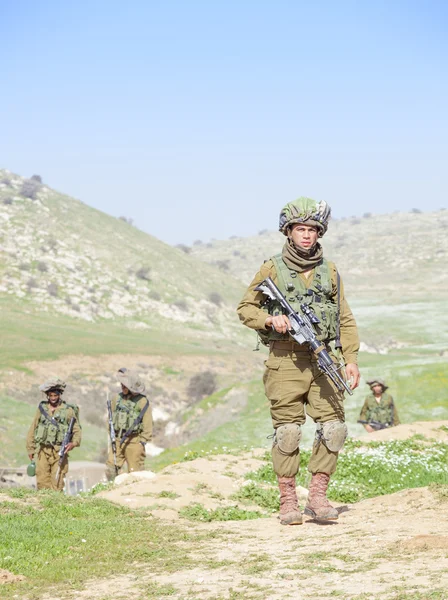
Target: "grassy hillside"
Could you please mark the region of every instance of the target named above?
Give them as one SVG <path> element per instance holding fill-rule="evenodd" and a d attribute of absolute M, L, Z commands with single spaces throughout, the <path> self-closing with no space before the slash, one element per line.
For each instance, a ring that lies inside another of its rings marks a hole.
<path fill-rule="evenodd" d="M 448 273 L 445 267 L 448 254 L 448 211 L 442 210 L 432 213 L 398 213 L 340 220 L 332 220 L 327 233 L 322 240 L 325 256 L 336 262 L 344 280 L 350 299 L 362 298 L 371 300 L 375 298 L 395 303 L 417 298 L 428 299 L 428 281 L 431 281 L 431 298 L 448 298 Z M 216 241 L 206 244 L 193 245 L 192 254 L 210 264 L 217 264 L 247 285 L 265 259 L 281 251 L 285 238 L 278 231 L 265 231 L 256 236 L 244 238 L 234 237 L 228 240 Z"/>
<path fill-rule="evenodd" d="M 205 264 L 122 221 L 87 206 L 81 202 L 38 184 L 31 199 L 26 186 L 31 182 L 5 171 L 0 171 L 0 296 L 8 306 L 14 303 L 22 310 L 46 312 L 51 315 L 64 315 L 87 322 L 119 321 L 129 328 L 162 332 L 165 339 L 184 338 L 215 339 L 241 336 L 241 331 L 233 308 L 244 287 L 229 275 L 223 277 L 219 269 Z"/>

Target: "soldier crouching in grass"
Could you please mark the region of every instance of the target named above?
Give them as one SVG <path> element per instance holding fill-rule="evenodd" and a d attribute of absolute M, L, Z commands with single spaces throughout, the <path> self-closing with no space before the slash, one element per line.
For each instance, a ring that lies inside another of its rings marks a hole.
<path fill-rule="evenodd" d="M 301 305 L 307 305 L 319 319 L 319 325 L 315 327 L 320 342 L 331 352 L 330 342 L 335 340 L 341 348 L 347 378 L 352 390 L 358 386 L 360 377 L 357 362 L 359 343 L 356 323 L 344 295 L 344 289 L 335 265 L 324 258 L 322 246 L 317 241 L 327 230 L 331 210 L 327 204 L 303 197 L 286 205 L 280 213 L 279 229 L 287 238 L 282 251 L 263 264 L 250 285 L 238 307 L 239 317 L 243 324 L 257 331 L 270 350 L 264 377 L 265 392 L 271 404 L 271 415 L 275 432 L 272 451 L 273 467 L 278 479 L 280 494 L 280 522 L 285 525 L 302 524 L 302 518 L 296 494 L 296 476 L 300 466 L 299 448 L 301 428 L 306 419 L 305 412 L 317 423 L 316 436 L 308 468 L 312 475 L 305 514 L 322 521 L 338 519 L 338 512 L 328 501 L 326 495 L 331 475 L 335 472 L 338 456 L 347 435 L 343 403 L 343 394 L 318 367 L 317 360 L 308 343 L 296 343 L 288 334 L 291 324 L 278 303 L 270 301 L 266 306 L 264 294 L 256 289 L 266 278 L 270 277 L 296 312 L 302 311 Z"/>
<path fill-rule="evenodd" d="M 37 489 L 50 489 L 58 491 L 63 491 L 65 476 L 68 471 L 68 453 L 75 447 L 81 446 L 81 428 L 79 420 L 79 411 L 76 405 L 66 403 L 61 397 L 67 384 L 59 379 L 54 379 L 45 382 L 38 388 L 46 395 L 46 399 L 41 402 L 28 432 L 26 443 L 28 456 L 32 461 L 37 452 L 36 473 Z M 59 453 L 72 418 L 74 418 L 72 439 L 66 445 L 62 463 L 59 468 L 60 457 Z"/>
<path fill-rule="evenodd" d="M 152 440 L 152 413 L 150 405 L 145 395 L 145 386 L 138 374 L 125 368 L 118 370 L 117 378 L 121 384 L 121 393 L 111 402 L 112 424 L 116 438 L 116 457 L 111 446 L 106 464 L 106 476 L 108 480 L 113 480 L 125 463 L 127 464 L 128 472 L 144 470 L 145 457 L 145 444 Z"/>
<path fill-rule="evenodd" d="M 367 432 L 371 433 L 375 431 L 396 426 L 400 424 L 397 410 L 392 396 L 385 392 L 388 388 L 384 380 L 377 378 L 366 382 L 371 388 L 371 393 L 365 399 L 358 422 L 362 424 Z"/>

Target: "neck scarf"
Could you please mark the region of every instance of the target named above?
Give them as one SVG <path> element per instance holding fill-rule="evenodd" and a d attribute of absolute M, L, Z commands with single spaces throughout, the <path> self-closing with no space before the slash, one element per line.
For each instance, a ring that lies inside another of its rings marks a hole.
<path fill-rule="evenodd" d="M 312 248 L 306 250 L 297 246 L 288 238 L 282 250 L 282 258 L 289 269 L 296 271 L 300 273 L 307 271 L 315 267 L 322 262 L 323 254 L 323 249 L 319 242 Z"/>

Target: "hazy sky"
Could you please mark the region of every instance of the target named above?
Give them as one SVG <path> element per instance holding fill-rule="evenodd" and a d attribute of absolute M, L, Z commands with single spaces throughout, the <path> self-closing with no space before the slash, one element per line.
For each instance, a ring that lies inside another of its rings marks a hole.
<path fill-rule="evenodd" d="M 320 2 L 244 0 L 50 1 L 2 0 L 0 4 L 1 95 L 0 166 L 27 176 L 38 173 L 50 185 L 110 214 L 133 217 L 140 228 L 170 243 L 252 234 L 276 227 L 281 205 L 303 194 L 330 202 L 335 217 L 418 208 L 429 210 L 447 206 L 448 121 L 447 64 L 448 3 L 441 1 Z"/>

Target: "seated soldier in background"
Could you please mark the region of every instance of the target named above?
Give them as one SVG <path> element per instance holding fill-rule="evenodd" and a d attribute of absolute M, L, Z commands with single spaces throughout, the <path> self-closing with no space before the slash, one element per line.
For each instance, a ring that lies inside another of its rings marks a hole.
<path fill-rule="evenodd" d="M 368 433 L 378 430 L 395 426 L 400 424 L 397 410 L 394 403 L 393 398 L 390 394 L 386 393 L 388 387 L 382 379 L 378 378 L 366 382 L 370 387 L 372 393 L 367 396 L 363 405 L 358 422 L 362 424 Z"/>
<path fill-rule="evenodd" d="M 80 446 L 81 440 L 81 428 L 79 420 L 79 410 L 76 405 L 67 403 L 61 398 L 67 384 L 58 378 L 47 381 L 39 387 L 40 391 L 46 395 L 46 399 L 41 402 L 28 432 L 26 443 L 28 456 L 32 461 L 37 451 L 36 471 L 37 489 L 52 489 L 58 491 L 63 491 L 65 476 L 68 470 L 68 453 L 75 447 Z M 66 447 L 63 461 L 58 473 L 59 453 L 60 449 L 72 418 L 75 418 L 72 438 Z"/>
<path fill-rule="evenodd" d="M 127 464 L 128 472 L 144 470 L 145 457 L 145 444 L 152 440 L 152 413 L 150 405 L 145 395 L 145 386 L 136 372 L 123 368 L 118 371 L 117 377 L 121 385 L 121 393 L 111 403 L 113 426 L 116 438 L 116 466 L 115 468 L 112 446 L 110 449 L 106 466 L 106 476 L 108 480 L 113 480 L 125 463 Z"/>

